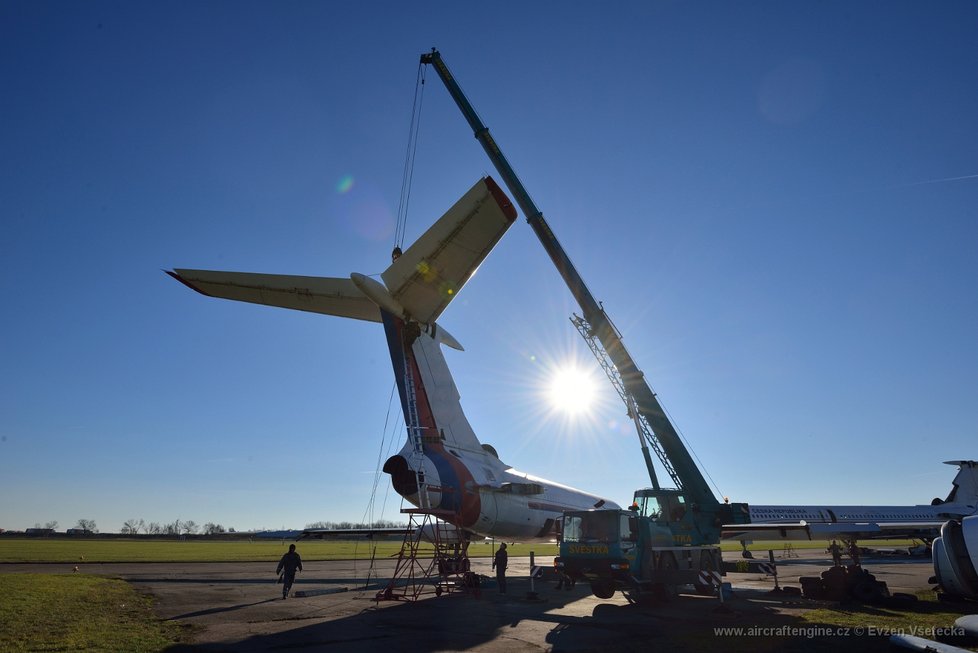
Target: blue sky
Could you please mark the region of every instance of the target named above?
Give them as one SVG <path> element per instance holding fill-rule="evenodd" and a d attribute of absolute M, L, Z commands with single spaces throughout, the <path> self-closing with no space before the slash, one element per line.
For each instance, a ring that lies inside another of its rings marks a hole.
<path fill-rule="evenodd" d="M 93 518 L 102 531 L 117 530 L 125 519 L 214 521 L 240 529 L 298 527 L 317 520 L 400 519 L 385 475 L 372 496 L 378 464 L 404 438 L 390 401 L 393 378 L 381 328 L 376 325 L 203 298 L 167 278 L 162 268 L 185 267 L 330 276 L 380 272 L 389 260 L 419 55 L 436 45 L 480 113 L 721 493 L 745 502 L 914 504 L 947 494 L 954 471 L 940 461 L 978 457 L 978 291 L 978 5 L 968 2 L 621 2 L 455 3 L 7 2 L 0 3 L 0 289 L 5 300 L 0 325 L 0 529 Z M 516 468 L 625 501 L 648 480 L 622 409 L 567 318 L 577 307 L 522 217 L 441 319 L 468 351 L 447 354 L 475 431 Z M 426 88 L 406 238 L 412 240 L 492 166 L 433 73 Z M 544 396 L 555 370 L 574 361 L 593 374 L 601 392 L 593 409 L 575 419 L 552 409 Z"/>

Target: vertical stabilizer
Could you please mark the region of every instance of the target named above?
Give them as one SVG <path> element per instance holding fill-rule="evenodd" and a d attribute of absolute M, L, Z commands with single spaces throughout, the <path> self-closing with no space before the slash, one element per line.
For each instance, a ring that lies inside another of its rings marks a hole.
<path fill-rule="evenodd" d="M 959 470 L 953 481 L 953 488 L 943 503 L 954 503 L 969 506 L 978 506 L 978 461 L 945 461 L 946 464 L 959 466 Z"/>
<path fill-rule="evenodd" d="M 412 420 L 416 420 L 423 436 L 428 442 L 438 442 L 445 446 L 477 452 L 482 452 L 482 447 L 462 410 L 459 393 L 453 379 L 441 348 L 440 330 L 436 327 L 425 329 L 414 323 L 408 323 L 385 312 L 383 318 L 393 367 L 406 424 L 412 427 Z M 412 383 L 415 406 L 409 406 L 408 374 Z"/>
<path fill-rule="evenodd" d="M 390 474 L 394 490 L 419 507 L 439 509 L 453 514 L 452 522 L 468 527 L 475 523 L 480 514 L 481 505 L 472 474 L 461 459 L 466 451 L 481 451 L 480 445 L 462 412 L 457 391 L 440 348 L 439 337 L 435 328 L 424 329 L 415 322 L 407 322 L 382 310 L 382 317 L 409 439 L 402 451 L 385 462 L 383 471 Z"/>

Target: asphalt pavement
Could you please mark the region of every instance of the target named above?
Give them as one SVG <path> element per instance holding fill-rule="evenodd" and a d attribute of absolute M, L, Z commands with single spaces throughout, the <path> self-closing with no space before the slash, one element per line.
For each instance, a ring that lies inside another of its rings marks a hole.
<path fill-rule="evenodd" d="M 219 651 L 319 650 L 362 653 L 376 651 L 471 651 L 509 653 L 525 651 L 645 651 L 657 643 L 659 649 L 678 650 L 703 640 L 713 641 L 718 650 L 725 648 L 714 628 L 736 624 L 799 625 L 801 612 L 825 605 L 790 594 L 771 593 L 775 578 L 758 574 L 730 574 L 724 579 L 733 584 L 733 596 L 722 605 L 716 597 L 682 595 L 667 603 L 632 605 L 619 593 L 612 600 L 597 600 L 582 583 L 570 590 L 557 589 L 549 557 L 535 561 L 549 571 L 531 586 L 529 558 L 514 558 L 510 561 L 508 594 L 499 594 L 488 559 L 472 560 L 472 570 L 485 578 L 478 590 L 446 587 L 446 592 L 437 597 L 429 585 L 418 601 L 376 601 L 393 573 L 394 561 L 386 560 L 373 567 L 362 561 L 305 562 L 290 598 L 283 601 L 273 563 L 205 563 L 83 564 L 78 571 L 127 579 L 138 590 L 155 596 L 159 617 L 189 626 L 193 643 L 176 650 Z M 913 592 L 927 588 L 932 569 L 927 558 L 865 560 L 865 566 L 889 584 L 891 592 Z M 798 576 L 814 575 L 832 563 L 822 551 L 804 551 L 799 558 L 779 558 L 779 586 L 797 587 Z M 75 565 L 0 565 L 0 572 L 25 571 L 54 574 L 71 570 Z"/>

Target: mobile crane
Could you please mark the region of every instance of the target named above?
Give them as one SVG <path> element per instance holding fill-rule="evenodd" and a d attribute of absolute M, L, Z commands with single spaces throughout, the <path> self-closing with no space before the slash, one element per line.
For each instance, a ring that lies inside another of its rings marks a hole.
<path fill-rule="evenodd" d="M 616 388 L 636 426 L 643 455 L 652 486 L 637 491 L 630 510 L 597 510 L 565 513 L 559 556 L 555 561 L 558 570 L 572 578 L 587 580 L 596 596 L 609 599 L 618 589 L 630 597 L 667 593 L 682 585 L 694 584 L 701 592 L 713 587 L 699 572 L 720 572 L 721 564 L 719 545 L 721 524 L 748 523 L 747 504 L 719 503 L 663 409 L 651 387 L 625 347 L 621 335 L 600 304 L 595 299 L 489 131 L 467 99 L 437 50 L 421 55 L 421 65 L 431 65 L 448 90 L 582 310 L 582 316 L 575 315 L 572 320 Z M 648 448 L 654 451 L 676 487 L 660 487 Z"/>

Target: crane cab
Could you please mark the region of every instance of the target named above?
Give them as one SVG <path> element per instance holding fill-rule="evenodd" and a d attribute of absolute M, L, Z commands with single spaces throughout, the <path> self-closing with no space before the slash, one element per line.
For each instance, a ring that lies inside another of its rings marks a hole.
<path fill-rule="evenodd" d="M 639 517 L 645 518 L 660 528 L 668 529 L 672 534 L 672 545 L 677 546 L 702 545 L 715 543 L 712 533 L 707 533 L 702 524 L 704 515 L 701 506 L 689 500 L 685 492 L 678 489 L 647 488 L 636 490 L 630 510 Z"/>
<path fill-rule="evenodd" d="M 632 510 L 639 515 L 660 523 L 667 524 L 681 522 L 686 518 L 691 506 L 682 490 L 674 489 L 655 489 L 648 488 L 635 491 Z"/>

